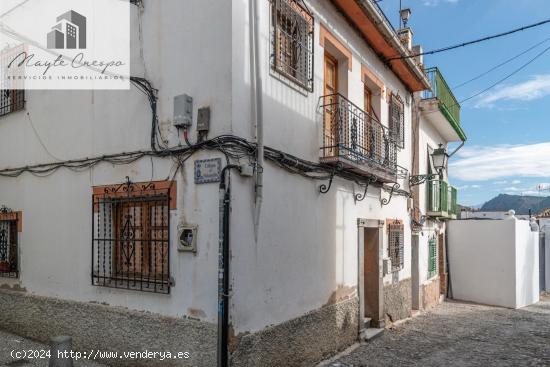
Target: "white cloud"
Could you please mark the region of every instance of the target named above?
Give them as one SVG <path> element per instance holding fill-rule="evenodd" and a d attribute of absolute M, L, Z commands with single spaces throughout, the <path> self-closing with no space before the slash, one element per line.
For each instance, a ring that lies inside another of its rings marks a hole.
<path fill-rule="evenodd" d="M 544 74 L 542 75 L 536 75 L 531 77 L 530 80 L 516 84 L 502 87 L 492 92 L 484 94 L 477 102 L 475 106 L 479 108 L 484 107 L 493 107 L 496 102 L 503 101 L 530 101 L 542 98 L 550 94 L 550 74 Z"/>
<path fill-rule="evenodd" d="M 514 185 L 520 184 L 521 182 L 521 180 L 513 180 L 511 183 Z"/>
<path fill-rule="evenodd" d="M 457 160 L 450 162 L 450 175 L 464 181 L 482 181 L 506 178 L 511 176 L 520 177 L 550 177 L 550 142 L 527 145 L 503 145 L 482 147 L 478 146 L 468 147 L 463 149 L 457 153 Z"/>
<path fill-rule="evenodd" d="M 493 182 L 493 184 L 498 185 L 503 185 L 508 183 L 508 181 L 504 180 L 500 180 L 502 181 L 497 181 Z"/>
<path fill-rule="evenodd" d="M 482 187 L 481 185 L 476 184 L 469 186 L 474 189 L 478 189 Z"/>

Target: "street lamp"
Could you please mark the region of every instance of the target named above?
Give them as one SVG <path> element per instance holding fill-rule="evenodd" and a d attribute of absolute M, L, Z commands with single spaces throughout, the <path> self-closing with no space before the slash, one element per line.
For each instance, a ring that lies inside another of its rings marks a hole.
<path fill-rule="evenodd" d="M 409 181 L 409 186 L 419 185 L 426 182 L 428 180 L 441 179 L 443 176 L 443 172 L 446 168 L 449 156 L 447 153 L 446 148 L 441 144 L 439 144 L 439 147 L 432 152 L 431 157 L 433 166 L 437 172 L 436 174 L 430 174 L 422 175 L 410 176 Z"/>
<path fill-rule="evenodd" d="M 439 144 L 439 148 L 435 149 L 431 155 L 433 165 L 437 172 L 441 174 L 442 171 L 445 170 L 447 164 L 448 158 L 449 157 L 445 149 L 442 144 Z"/>

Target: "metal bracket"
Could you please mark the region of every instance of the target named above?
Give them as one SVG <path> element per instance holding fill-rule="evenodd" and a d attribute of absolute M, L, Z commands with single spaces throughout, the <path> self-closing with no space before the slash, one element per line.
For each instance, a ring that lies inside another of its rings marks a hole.
<path fill-rule="evenodd" d="M 330 177 L 329 180 L 328 186 L 325 184 L 321 184 L 319 188 L 320 193 L 325 194 L 330 190 L 333 180 L 335 174 L 335 170 L 334 172 L 332 172 Z"/>
<path fill-rule="evenodd" d="M 414 186 L 422 184 L 429 180 L 433 180 L 438 179 L 441 177 L 439 174 L 429 174 L 425 175 L 420 175 L 410 176 L 409 179 L 409 186 Z"/>
<path fill-rule="evenodd" d="M 365 188 L 363 194 L 361 194 L 359 193 L 354 195 L 355 202 L 362 201 L 364 200 L 367 195 L 367 193 L 369 185 L 375 182 L 376 182 L 376 178 L 372 177 L 370 178 L 369 178 L 365 185 Z"/>
<path fill-rule="evenodd" d="M 392 186 L 392 187 L 388 198 L 381 199 L 381 204 L 384 206 L 389 204 L 392 198 L 394 193 L 400 188 L 400 184 L 396 183 Z"/>
<path fill-rule="evenodd" d="M 343 166 L 339 161 L 334 168 L 329 178 L 329 181 L 328 186 L 325 184 L 321 184 L 319 188 L 320 193 L 325 194 L 329 192 L 334 178 L 334 177 L 337 171 L 341 171 L 343 168 Z"/>

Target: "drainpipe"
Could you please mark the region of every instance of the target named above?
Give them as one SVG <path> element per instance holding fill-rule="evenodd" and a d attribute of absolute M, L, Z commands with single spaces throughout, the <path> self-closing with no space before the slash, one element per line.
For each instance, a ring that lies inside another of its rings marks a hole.
<path fill-rule="evenodd" d="M 254 223 L 254 230 L 255 240 L 257 241 L 258 237 L 263 196 L 263 178 L 264 156 L 263 110 L 262 103 L 262 82 L 259 64 L 259 48 L 260 40 L 258 28 L 259 11 L 257 0 L 249 0 L 250 38 L 251 53 L 250 51 L 251 77 L 252 81 L 251 86 L 251 90 L 252 104 L 251 109 L 252 119 L 255 123 L 255 128 L 257 148 L 256 165 L 255 194 Z"/>
<path fill-rule="evenodd" d="M 230 193 L 230 182 L 226 183 L 226 174 L 229 170 L 240 168 L 236 165 L 228 165 L 221 171 L 221 179 L 219 187 L 219 245 L 218 286 L 218 324 L 217 367 L 229 367 L 229 361 L 228 344 L 229 336 L 229 298 L 230 276 L 230 230 L 229 225 L 231 200 Z"/>
<path fill-rule="evenodd" d="M 455 154 L 465 145 L 465 141 L 463 140 L 459 146 L 447 157 L 450 158 Z"/>

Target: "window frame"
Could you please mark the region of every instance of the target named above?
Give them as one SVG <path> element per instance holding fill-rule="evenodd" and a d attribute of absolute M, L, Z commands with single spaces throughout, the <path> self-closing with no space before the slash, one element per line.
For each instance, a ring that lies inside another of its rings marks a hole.
<path fill-rule="evenodd" d="M 134 183 L 128 181 L 118 185 L 94 187 L 92 198 L 93 215 L 92 238 L 92 266 L 91 275 L 92 285 L 98 286 L 163 294 L 170 294 L 172 283 L 170 264 L 171 241 L 170 234 L 171 228 L 170 212 L 176 208 L 176 188 L 175 181 L 161 181 Z"/>
<path fill-rule="evenodd" d="M 405 147 L 405 107 L 404 103 L 401 98 L 397 94 L 391 93 L 390 95 L 388 120 L 390 139 L 396 143 L 399 148 L 404 149 Z M 396 119 L 397 114 L 399 117 Z"/>
<path fill-rule="evenodd" d="M 309 92 L 313 92 L 314 70 L 314 32 L 315 28 L 313 15 L 302 0 L 270 0 L 270 35 L 271 39 L 270 46 L 270 64 L 272 70 L 299 87 Z M 304 36 L 300 36 L 299 32 L 302 27 L 305 32 Z M 290 57 L 291 66 L 285 62 L 286 57 Z M 293 18 L 301 21 L 304 23 L 293 22 Z M 284 50 L 280 49 L 284 43 Z M 283 13 L 283 8 L 287 12 Z M 284 42 L 280 41 L 284 37 Z M 304 57 L 304 61 L 299 60 Z M 301 71 L 301 67 L 305 68 Z"/>
<path fill-rule="evenodd" d="M 25 99 L 25 90 L 19 89 L 0 89 L 0 117 L 6 116 L 12 113 L 19 111 L 24 110 L 26 102 Z"/>
<path fill-rule="evenodd" d="M 0 91 L 0 117 L 6 116 L 12 113 L 23 110 L 25 109 L 26 103 L 25 99 L 26 95 L 24 87 L 24 81 L 14 78 L 8 79 L 1 80 Z M 27 52 L 27 47 L 22 44 L 17 46 L 2 50 L 0 54 L 0 67 L 6 70 L 8 65 L 14 57 L 23 52 Z"/>
<path fill-rule="evenodd" d="M 435 236 L 433 237 L 428 239 L 428 279 L 434 278 L 438 273 L 438 258 L 437 241 Z"/>
<path fill-rule="evenodd" d="M 391 272 L 396 272 L 402 270 L 404 267 L 404 225 L 402 221 L 398 220 L 389 220 L 388 223 L 388 241 L 387 254 L 391 261 Z"/>
<path fill-rule="evenodd" d="M 19 278 L 20 270 L 19 266 L 20 248 L 20 240 L 19 235 L 22 229 L 22 212 L 16 212 L 4 206 L 0 208 L 0 278 Z M 10 231 L 6 234 L 4 231 Z"/>

